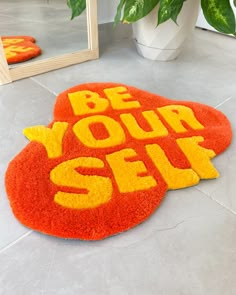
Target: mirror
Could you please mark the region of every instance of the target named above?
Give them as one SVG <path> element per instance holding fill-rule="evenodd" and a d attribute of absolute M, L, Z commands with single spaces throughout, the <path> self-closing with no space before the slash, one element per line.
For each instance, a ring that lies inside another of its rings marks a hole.
<path fill-rule="evenodd" d="M 26 0 L 21 1 L 15 0 L 8 1 L 6 0 L 0 0 L 0 9 L 2 16 L 0 22 L 0 32 L 2 35 L 9 36 L 21 35 L 32 36 L 36 39 L 36 45 L 42 49 L 42 54 L 32 60 L 28 61 L 29 62 L 48 58 L 72 52 L 88 49 L 87 28 L 87 21 L 86 12 L 72 21 L 70 20 L 71 12 L 67 5 L 65 0 L 36 0 L 32 1 Z M 16 67 L 20 64 L 13 64 L 9 67 Z"/>
<path fill-rule="evenodd" d="M 41 55 L 27 61 L 20 63 L 8 65 L 5 56 L 2 41 L 0 41 L 0 84 L 5 84 L 19 79 L 28 77 L 67 66 L 93 59 L 98 58 L 98 36 L 97 13 L 97 4 L 95 0 L 87 0 L 87 6 L 86 11 L 80 16 L 71 21 L 70 16 L 71 12 L 66 3 L 66 0 L 25 0 L 21 1 L 15 0 L 0 0 L 1 17 L 0 22 L 0 36 L 33 36 L 36 40 L 35 45 L 39 46 L 42 51 Z"/>

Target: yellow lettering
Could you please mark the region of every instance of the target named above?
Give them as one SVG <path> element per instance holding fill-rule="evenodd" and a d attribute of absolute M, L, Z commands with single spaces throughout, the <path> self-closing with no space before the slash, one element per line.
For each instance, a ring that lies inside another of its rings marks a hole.
<path fill-rule="evenodd" d="M 9 50 L 6 49 L 8 48 L 4 48 L 4 52 L 7 59 L 11 58 L 16 56 L 18 54 L 15 52 L 13 52 Z"/>
<path fill-rule="evenodd" d="M 59 186 L 70 187 L 79 189 L 83 189 L 87 191 L 87 193 L 70 193 L 59 191 L 55 194 L 54 199 L 55 202 L 60 205 L 67 208 L 78 209 L 94 208 L 109 201 L 112 197 L 113 189 L 111 180 L 107 177 L 93 175 L 83 175 L 77 172 L 75 169 L 80 167 L 91 168 L 103 168 L 104 166 L 103 161 L 97 158 L 89 157 L 82 157 L 71 160 L 69 160 L 60 164 L 53 169 L 50 174 L 50 178 L 53 183 Z"/>
<path fill-rule="evenodd" d="M 205 179 L 216 178 L 220 175 L 213 165 L 210 160 L 211 159 L 216 155 L 214 151 L 213 150 L 204 148 L 197 144 L 204 141 L 204 138 L 201 136 L 193 136 L 195 137 L 187 138 L 183 138 L 177 139 L 177 143 L 181 149 L 184 153 L 191 164 L 191 166 L 196 173 L 198 174 L 201 179 Z"/>
<path fill-rule="evenodd" d="M 152 130 L 150 131 L 146 131 L 142 129 L 135 118 L 132 114 L 121 114 L 120 116 L 123 123 L 124 123 L 132 137 L 139 140 L 146 139 L 154 138 L 168 135 L 168 131 L 164 125 L 162 123 L 155 112 L 153 111 L 143 111 L 142 114 L 149 124 L 151 126 Z"/>
<path fill-rule="evenodd" d="M 187 131 L 187 129 L 183 126 L 182 121 L 188 124 L 192 129 L 196 130 L 200 130 L 204 129 L 204 127 L 196 118 L 191 108 L 181 105 L 170 105 L 158 108 L 157 109 L 166 121 L 174 131 L 178 133 L 182 133 Z"/>
<path fill-rule="evenodd" d="M 80 91 L 72 93 L 69 93 L 68 95 L 73 111 L 75 115 L 81 115 L 92 114 L 96 113 L 103 112 L 106 110 L 109 105 L 109 101 L 105 98 L 101 98 L 98 93 L 92 92 L 93 91 L 83 90 L 85 91 Z"/>
<path fill-rule="evenodd" d="M 45 147 L 47 152 L 48 158 L 55 158 L 60 156 L 63 154 L 62 145 L 63 138 L 65 134 L 69 124 L 65 122 L 57 122 L 53 124 L 52 128 L 48 128 L 44 126 L 37 126 L 26 128 L 23 131 L 24 135 L 31 141 L 35 141 L 41 143 Z"/>
<path fill-rule="evenodd" d="M 110 101 L 113 109 L 117 110 L 130 109 L 136 108 L 140 108 L 140 104 L 137 100 L 133 100 L 131 95 L 126 91 L 128 91 L 126 87 L 125 87 L 119 86 L 121 87 L 117 87 L 104 89 L 104 92 Z"/>
<path fill-rule="evenodd" d="M 107 155 L 106 158 L 112 170 L 120 192 L 125 193 L 133 192 L 143 190 L 147 190 L 157 185 L 156 180 L 151 176 L 138 176 L 148 172 L 143 162 L 141 161 L 130 161 L 133 157 L 137 156 L 136 152 L 132 149 L 123 149 L 123 150 Z"/>
<path fill-rule="evenodd" d="M 21 53 L 31 51 L 33 48 L 21 46 L 17 46 L 14 45 L 4 48 L 4 51 L 7 58 L 12 57 L 16 55 L 16 53 Z"/>
<path fill-rule="evenodd" d="M 3 46 L 7 46 L 13 44 L 19 43 L 24 41 L 24 39 L 11 38 L 7 38 L 2 41 L 3 42 Z"/>
<path fill-rule="evenodd" d="M 153 162 L 156 167 L 160 172 L 162 176 L 167 184 L 169 189 L 178 189 L 194 185 L 198 183 L 199 182 L 199 178 L 197 174 L 191 169 L 180 169 L 172 166 L 172 165 L 167 157 L 165 153 L 159 145 L 155 144 L 149 144 L 151 145 L 146 145 L 146 149 L 147 153 Z"/>
<path fill-rule="evenodd" d="M 73 126 L 73 130 L 78 139 L 86 146 L 92 148 L 102 148 L 113 147 L 121 144 L 125 142 L 125 134 L 120 124 L 113 119 L 109 117 L 101 115 L 96 115 L 94 116 L 88 117 L 80 120 Z M 97 139 L 93 134 L 90 128 L 91 124 L 102 124 L 105 128 L 108 134 L 108 137 L 104 139 Z"/>

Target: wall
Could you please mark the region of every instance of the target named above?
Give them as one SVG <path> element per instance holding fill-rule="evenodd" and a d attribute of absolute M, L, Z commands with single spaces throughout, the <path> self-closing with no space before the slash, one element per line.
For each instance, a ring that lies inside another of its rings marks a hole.
<path fill-rule="evenodd" d="M 116 13 L 117 7 L 120 1 L 118 0 L 98 0 L 98 21 L 100 24 L 103 23 L 112 22 Z"/>

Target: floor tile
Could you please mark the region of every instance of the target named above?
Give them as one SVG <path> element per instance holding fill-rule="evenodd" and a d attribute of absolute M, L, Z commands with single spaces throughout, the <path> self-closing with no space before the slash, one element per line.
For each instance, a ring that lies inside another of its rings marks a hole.
<path fill-rule="evenodd" d="M 236 220 L 235 216 L 194 188 L 169 192 L 160 208 L 154 213 L 152 217 L 142 224 L 129 231 L 98 242 L 73 241 L 54 238 L 33 232 L 8 249 L 2 252 L 0 256 L 1 274 L 0 282 L 2 294 L 15 294 L 15 289 L 19 295 L 28 294 L 41 294 L 54 295 L 82 293 L 87 295 L 104 294 L 127 294 L 131 295 L 156 294 L 168 294 L 172 295 L 183 294 L 199 295 L 212 294 L 219 295 L 223 294 L 232 295 L 236 293 L 236 283 L 234 279 L 236 268 L 235 243 Z"/>
<path fill-rule="evenodd" d="M 226 115 L 230 121 L 232 126 L 233 132 L 233 137 L 232 142 L 228 149 L 222 154 L 217 156 L 214 160 L 214 164 L 221 175 L 217 180 L 212 182 L 212 185 L 209 186 L 207 182 L 202 182 L 198 187 L 199 191 L 200 190 L 230 210 L 232 210 L 236 215 L 236 201 L 235 192 L 236 188 L 235 184 L 236 166 L 236 152 L 235 154 L 236 146 L 235 134 L 236 132 L 236 120 L 235 116 L 236 106 L 236 97 L 235 95 L 217 108 L 221 111 Z"/>
<path fill-rule="evenodd" d="M 0 168 L 0 238 L 0 250 L 10 244 L 28 231 L 28 229 L 20 225 L 16 220 L 12 213 L 6 194 L 4 184 L 4 177 L 9 161 L 18 154 L 21 150 L 28 142 L 22 133 L 24 128 L 36 125 L 46 125 L 51 121 L 53 105 L 55 100 L 55 96 L 47 90 L 31 80 L 27 79 L 0 87 Z"/>

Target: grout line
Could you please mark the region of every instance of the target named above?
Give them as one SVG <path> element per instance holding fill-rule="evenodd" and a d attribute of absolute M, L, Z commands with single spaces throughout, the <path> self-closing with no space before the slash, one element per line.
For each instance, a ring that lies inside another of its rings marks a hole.
<path fill-rule="evenodd" d="M 219 205 L 231 213 L 235 216 L 236 216 L 236 212 L 235 212 L 231 209 L 220 202 L 212 197 L 210 197 L 212 196 L 208 194 L 199 189 L 200 188 L 195 187 L 195 189 L 202 193 L 207 197 L 218 204 Z"/>
<path fill-rule="evenodd" d="M 235 216 L 236 214 L 236 212 L 235 212 L 231 209 L 220 202 L 212 197 L 212 196 L 204 192 L 198 188 L 196 186 L 195 190 L 196 189 L 202 193 L 213 201 L 215 202 L 222 207 L 231 213 Z M 220 103 L 216 106 L 215 107 L 216 110 L 218 108 L 227 102 L 228 101 L 232 99 L 232 96 L 231 96 L 227 98 L 222 102 Z"/>
<path fill-rule="evenodd" d="M 30 79 L 43 88 L 51 93 L 56 96 L 59 94 L 57 93 L 55 93 L 55 92 L 51 90 L 40 82 L 33 77 L 30 77 Z"/>
<path fill-rule="evenodd" d="M 30 235 L 33 231 L 34 230 L 31 230 L 21 236 L 17 239 L 9 244 L 5 247 L 0 250 L 0 254 L 1 254 L 5 251 L 9 249 L 9 248 L 13 246 L 22 240 L 26 237 Z"/>
<path fill-rule="evenodd" d="M 235 216 L 236 216 L 236 212 L 235 212 L 231 209 L 223 204 L 217 200 L 213 198 L 210 196 L 209 197 L 210 199 L 214 201 L 228 211 L 229 211 Z"/>
<path fill-rule="evenodd" d="M 222 105 L 226 102 L 230 100 L 231 98 L 232 100 L 232 97 L 228 97 L 228 98 L 224 100 L 224 101 L 220 103 L 216 106 L 215 107 L 216 109 Z"/>

